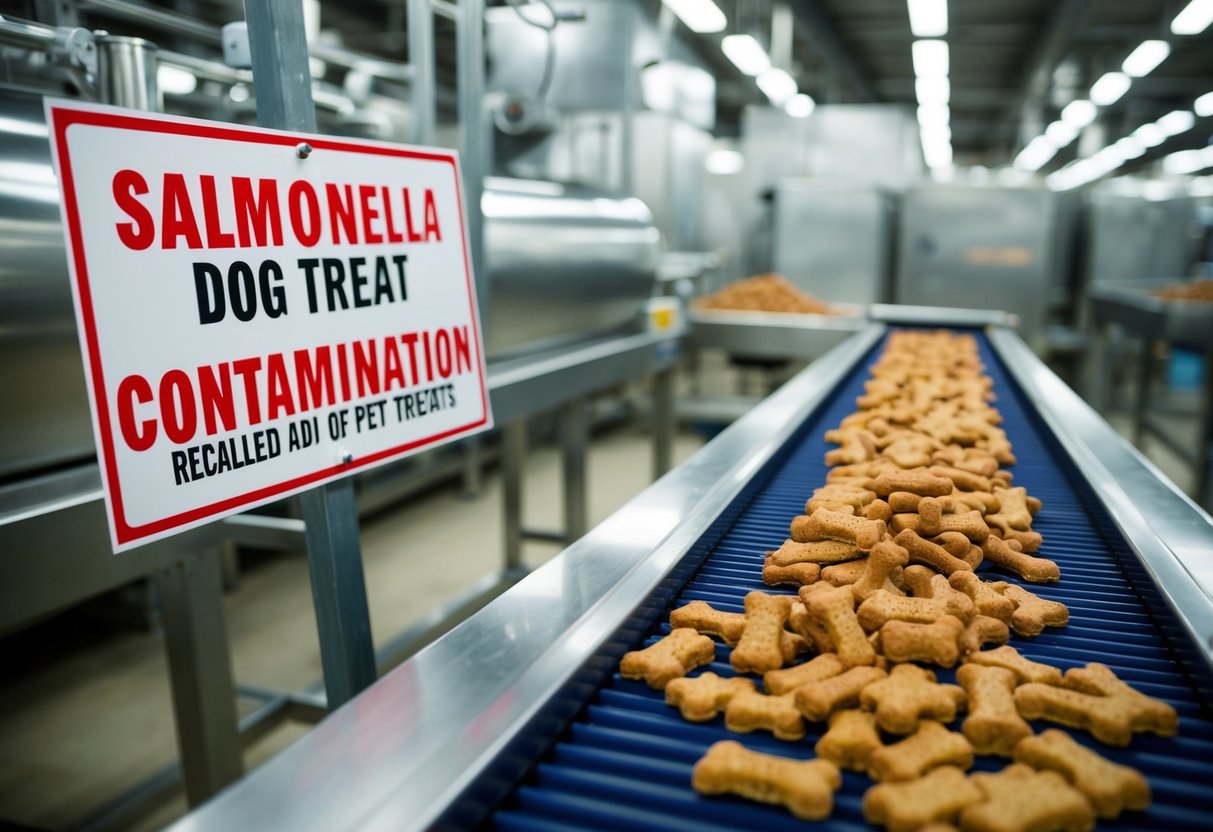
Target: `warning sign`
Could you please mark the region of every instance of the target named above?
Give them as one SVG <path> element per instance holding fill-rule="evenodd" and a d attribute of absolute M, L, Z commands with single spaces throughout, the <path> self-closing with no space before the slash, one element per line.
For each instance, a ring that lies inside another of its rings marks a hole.
<path fill-rule="evenodd" d="M 480 330 L 465 230 L 457 155 L 450 151 L 286 133 L 47 99 L 46 108 L 60 185 L 75 304 L 115 552 L 491 427 Z"/>

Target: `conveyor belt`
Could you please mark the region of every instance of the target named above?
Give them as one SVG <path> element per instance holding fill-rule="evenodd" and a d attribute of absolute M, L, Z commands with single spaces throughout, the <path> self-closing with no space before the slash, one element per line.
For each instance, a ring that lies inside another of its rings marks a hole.
<path fill-rule="evenodd" d="M 1027 657 L 1066 669 L 1099 660 L 1141 691 L 1170 703 L 1181 715 L 1178 738 L 1137 735 L 1127 750 L 1104 747 L 1079 730 L 1070 733 L 1111 759 L 1141 769 L 1150 781 L 1155 800 L 1147 812 L 1127 812 L 1117 821 L 1100 821 L 1099 829 L 1209 829 L 1213 824 L 1208 788 L 1213 782 L 1213 723 L 1162 634 L 1180 630 L 1131 553 L 1077 474 L 1063 465 L 1049 435 L 1023 401 L 985 339 L 979 335 L 982 357 L 993 380 L 1005 429 L 1018 457 L 1014 479 L 1045 504 L 1033 525 L 1044 537 L 1041 554 L 1058 562 L 1064 575 L 1058 585 L 1029 587 L 1042 596 L 1068 604 L 1070 624 L 1032 639 L 1013 636 L 1011 642 Z M 691 768 L 715 740 L 736 739 L 759 751 L 809 758 L 824 726 L 812 724 L 804 741 L 786 744 L 763 732 L 740 736 L 724 730 L 722 718 L 703 724 L 690 724 L 664 702 L 663 693 L 614 675 L 496 812 L 490 823 L 497 830 L 772 829 L 802 825 L 785 810 L 730 797 L 702 798 L 690 788 Z M 647 646 L 668 632 L 668 610 L 700 598 L 723 610 L 742 612 L 744 595 L 755 588 L 774 592 L 760 581 L 763 553 L 781 545 L 791 517 L 802 511 L 806 496 L 826 478 L 824 433 L 851 412 L 883 343 L 873 350 L 791 442 L 783 464 L 758 474 L 763 479 L 725 514 L 736 518 L 643 641 Z M 871 779 L 846 771 L 833 815 L 823 827 L 838 830 L 867 829 L 860 803 Z M 733 676 L 728 648 L 718 643 L 715 664 L 702 669 Z M 975 770 L 998 770 L 1008 761 L 979 756 Z M 940 681 L 954 682 L 952 671 L 940 671 Z M 991 576 L 998 572 L 988 563 L 980 571 Z"/>

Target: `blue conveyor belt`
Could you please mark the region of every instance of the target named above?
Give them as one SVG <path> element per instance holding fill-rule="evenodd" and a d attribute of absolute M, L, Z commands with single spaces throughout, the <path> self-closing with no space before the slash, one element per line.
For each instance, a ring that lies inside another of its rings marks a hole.
<path fill-rule="evenodd" d="M 1127 683 L 1174 706 L 1180 715 L 1179 737 L 1167 739 L 1140 733 L 1126 750 L 1104 747 L 1079 730 L 1071 734 L 1112 760 L 1139 768 L 1149 779 L 1155 801 L 1146 812 L 1127 812 L 1116 821 L 1100 821 L 1099 829 L 1213 829 L 1213 722 L 1161 633 L 1176 628 L 1145 574 L 1076 474 L 1050 445 L 1053 440 L 1022 399 L 983 336 L 979 336 L 983 359 L 992 377 L 1006 431 L 1016 454 L 1015 481 L 1044 502 L 1033 526 L 1045 539 L 1040 554 L 1056 561 L 1063 571 L 1060 584 L 1028 587 L 1042 597 L 1064 602 L 1070 609 L 1070 625 L 1030 639 L 1013 635 L 1011 643 L 1029 658 L 1065 669 L 1096 661 L 1107 664 Z M 725 730 L 721 716 L 709 723 L 690 724 L 664 702 L 663 693 L 614 674 L 491 818 L 497 830 L 712 830 L 809 828 L 784 810 L 732 797 L 702 797 L 690 789 L 691 768 L 713 742 L 734 738 L 753 750 L 809 759 L 825 725 L 810 723 L 807 738 L 795 744 L 779 741 L 763 731 L 741 736 Z M 824 433 L 852 411 L 883 343 L 864 359 L 797 436 L 781 464 L 769 468 L 732 523 L 642 642 L 646 646 L 669 632 L 667 611 L 699 598 L 722 610 L 742 612 L 744 595 L 751 590 L 787 591 L 764 586 L 760 576 L 764 553 L 782 544 L 791 518 L 802 511 L 806 497 L 826 479 Z M 835 830 L 869 829 L 862 816 L 862 797 L 872 780 L 846 771 L 831 819 L 814 827 Z M 715 663 L 699 670 L 733 676 L 728 648 L 718 643 Z M 998 770 L 1008 763 L 1001 758 L 979 757 L 974 770 Z M 981 575 L 1002 578 L 992 564 L 983 564 Z M 954 682 L 954 672 L 939 671 L 940 681 Z M 1034 723 L 1036 731 L 1056 726 Z"/>

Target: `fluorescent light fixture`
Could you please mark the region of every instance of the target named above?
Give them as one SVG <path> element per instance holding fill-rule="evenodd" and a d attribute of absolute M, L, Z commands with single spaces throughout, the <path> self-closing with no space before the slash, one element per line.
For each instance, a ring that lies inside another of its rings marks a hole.
<path fill-rule="evenodd" d="M 1178 35 L 1196 35 L 1204 31 L 1213 21 L 1213 0 L 1192 0 L 1173 20 L 1171 24 L 1171 32 Z"/>
<path fill-rule="evenodd" d="M 912 58 L 915 75 L 919 78 L 925 78 L 946 77 L 949 73 L 949 49 L 946 41 L 935 39 L 913 41 L 912 46 Z"/>
<path fill-rule="evenodd" d="M 1138 78 L 1147 75 L 1161 63 L 1170 54 L 1171 48 L 1165 40 L 1145 40 L 1131 52 L 1122 65 L 1122 70 L 1130 76 Z"/>
<path fill-rule="evenodd" d="M 1155 123 L 1167 137 L 1178 135 L 1187 131 L 1195 125 L 1195 115 L 1191 111 L 1181 110 L 1175 110 L 1158 119 Z"/>
<path fill-rule="evenodd" d="M 938 125 L 934 126 L 920 127 L 920 138 L 924 144 L 934 144 L 951 143 L 952 132 L 949 126 L 945 125 Z"/>
<path fill-rule="evenodd" d="M 941 37 L 947 34 L 948 28 L 947 0 L 907 0 L 908 11 L 912 33 L 916 37 Z"/>
<path fill-rule="evenodd" d="M 1167 137 L 1163 130 L 1153 123 L 1148 123 L 1142 125 L 1134 131 L 1131 135 L 1138 139 L 1144 144 L 1146 148 L 1153 148 L 1163 143 Z"/>
<path fill-rule="evenodd" d="M 758 86 L 771 102 L 777 106 L 782 106 L 797 93 L 797 84 L 790 74 L 782 69 L 774 68 L 766 71 L 759 75 L 756 81 Z"/>
<path fill-rule="evenodd" d="M 1115 146 L 1120 150 L 1121 154 L 1125 160 L 1129 160 L 1138 158 L 1144 154 L 1147 148 L 1145 143 L 1138 137 L 1131 135 L 1124 137 L 1117 141 Z"/>
<path fill-rule="evenodd" d="M 806 118 L 812 113 L 816 106 L 813 98 L 807 94 L 803 93 L 799 93 L 791 97 L 784 106 L 785 112 L 790 116 L 797 118 Z"/>
<path fill-rule="evenodd" d="M 757 76 L 770 69 L 770 61 L 768 55 L 755 38 L 746 34 L 725 36 L 722 40 L 721 47 L 723 52 L 729 59 L 742 73 L 752 76 Z"/>
<path fill-rule="evenodd" d="M 1078 134 L 1078 129 L 1073 126 L 1062 121 L 1055 121 L 1046 128 L 1044 135 L 1059 149 L 1067 146 L 1077 138 Z"/>
<path fill-rule="evenodd" d="M 726 16 L 712 0 L 663 0 L 664 4 L 692 31 L 696 33 L 713 33 L 723 31 L 727 25 Z"/>
<path fill-rule="evenodd" d="M 923 143 L 924 160 L 929 168 L 936 169 L 947 167 L 952 164 L 953 154 L 951 143 L 947 141 L 937 140 Z"/>
<path fill-rule="evenodd" d="M 1196 115 L 1202 117 L 1213 115 L 1213 92 L 1209 92 L 1201 96 L 1195 100 L 1193 108 Z"/>
<path fill-rule="evenodd" d="M 1061 112 L 1061 120 L 1077 129 L 1081 129 L 1091 123 L 1096 115 L 1096 107 L 1090 100 L 1078 99 L 1067 105 Z"/>
<path fill-rule="evenodd" d="M 1174 174 L 1188 174 L 1195 173 L 1213 165 L 1213 154 L 1207 146 L 1206 148 L 1179 151 L 1169 154 L 1162 159 L 1162 165 L 1165 173 Z"/>
<path fill-rule="evenodd" d="M 928 105 L 920 105 L 917 109 L 917 120 L 921 127 L 925 128 L 937 126 L 944 126 L 948 124 L 950 120 L 950 110 L 948 104 L 932 104 Z"/>
<path fill-rule="evenodd" d="M 950 99 L 950 84 L 948 78 L 916 78 L 915 86 L 917 99 L 920 105 L 947 105 Z"/>
<path fill-rule="evenodd" d="M 1099 106 L 1109 106 L 1121 98 L 1129 88 L 1132 82 L 1129 74 L 1118 72 L 1109 72 L 1100 77 L 1090 89 L 1090 101 Z"/>
<path fill-rule="evenodd" d="M 161 90 L 166 93 L 180 95 L 186 95 L 192 93 L 197 88 L 197 78 L 187 70 L 171 65 L 161 63 L 157 69 L 157 82 Z"/>
<path fill-rule="evenodd" d="M 1020 170 L 1033 172 L 1038 170 L 1054 157 L 1058 150 L 1057 146 L 1045 136 L 1037 136 L 1023 148 L 1014 160 L 1014 167 Z"/>
<path fill-rule="evenodd" d="M 743 156 L 740 152 L 733 150 L 719 149 L 709 152 L 705 159 L 705 168 L 707 172 L 716 175 L 734 175 L 744 169 L 745 161 Z"/>

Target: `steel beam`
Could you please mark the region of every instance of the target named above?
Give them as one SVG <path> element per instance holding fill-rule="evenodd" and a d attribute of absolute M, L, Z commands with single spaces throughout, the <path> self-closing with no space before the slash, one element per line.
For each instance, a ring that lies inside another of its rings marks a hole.
<path fill-rule="evenodd" d="M 803 35 L 809 42 L 839 74 L 859 102 L 879 101 L 879 97 L 867 73 L 851 50 L 841 39 L 835 22 L 819 0 L 803 0 L 792 4 L 793 13 Z"/>

